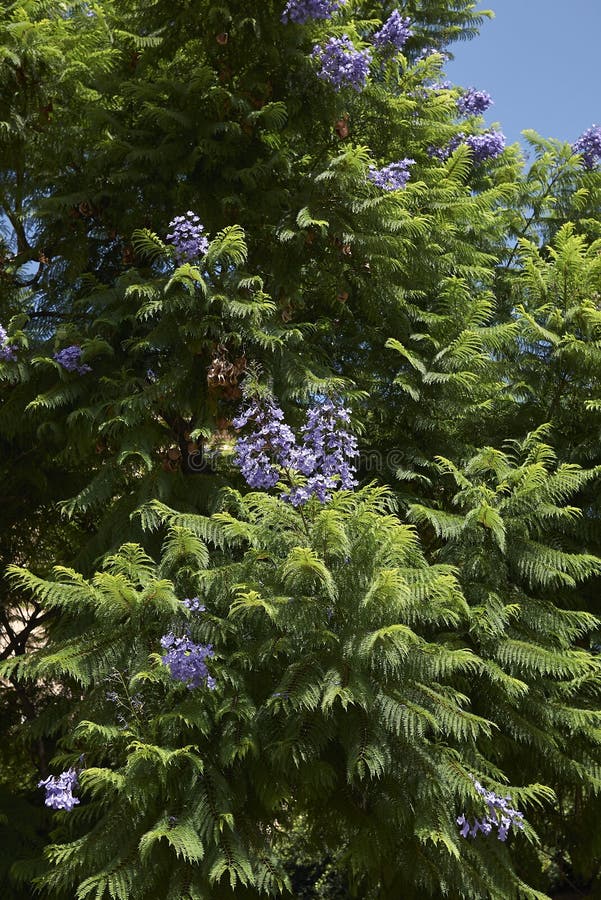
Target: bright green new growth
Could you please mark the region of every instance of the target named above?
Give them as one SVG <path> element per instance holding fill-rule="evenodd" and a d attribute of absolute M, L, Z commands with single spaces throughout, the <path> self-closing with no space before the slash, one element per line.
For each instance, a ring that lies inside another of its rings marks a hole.
<path fill-rule="evenodd" d="M 12 574 L 22 588 L 61 612 L 53 651 L 30 655 L 20 668 L 21 677 L 64 678 L 86 689 L 71 745 L 86 756 L 81 789 L 92 800 L 70 816 L 71 841 L 48 849 L 49 869 L 41 883 L 82 898 L 107 895 L 122 898 L 228 896 L 228 890 L 274 893 L 290 882 L 278 853 L 281 838 L 300 816 L 315 847 L 328 846 L 357 888 L 399 892 L 408 877 L 433 895 L 439 884 L 453 890 L 460 860 L 464 896 L 478 897 L 505 884 L 508 892 L 518 887 L 505 853 L 488 858 L 478 845 L 463 847 L 454 818 L 467 804 L 479 808 L 469 773 L 477 771 L 502 790 L 495 759 L 519 751 L 520 742 L 534 745 L 539 767 L 546 757 L 548 778 L 574 776 L 594 790 L 597 776 L 586 759 L 598 717 L 579 706 L 598 676 L 598 665 L 572 642 L 595 626 L 588 614 L 571 614 L 515 591 L 504 606 L 491 587 L 478 607 L 465 603 L 453 564 L 426 564 L 414 531 L 393 513 L 390 493 L 370 487 L 355 494 L 341 493 L 325 508 L 315 501 L 304 517 L 274 497 L 227 492 L 213 517 L 181 516 L 156 501 L 140 512 L 145 528 L 165 533 L 159 566 L 137 545 L 125 545 L 90 582 L 65 569 L 56 582 L 40 581 L 21 569 Z M 454 539 L 465 568 L 470 547 L 491 539 L 504 563 L 503 531 L 528 533 L 537 505 L 562 500 L 586 474 L 545 472 L 545 446 L 533 445 L 526 463 L 517 467 L 506 457 L 473 460 L 468 474 L 502 473 L 504 499 L 495 513 L 493 498 L 451 523 L 415 506 L 412 517 L 429 520 Z M 160 635 L 188 621 L 194 638 L 214 645 L 216 690 L 187 690 L 171 680 L 158 655 Z M 597 560 L 545 550 L 575 581 L 601 570 Z M 553 792 L 541 783 L 512 788 L 512 796 L 525 810 L 553 800 Z M 118 726 L 113 702 L 104 699 L 112 673 L 121 672 L 120 699 L 126 718 Z M 206 613 L 186 614 L 177 599 L 192 592 L 204 601 Z M 507 568 L 528 566 L 528 545 L 507 555 Z M 577 734 L 582 753 L 567 758 L 563 742 Z M 557 738 L 546 741 L 540 715 L 552 716 Z M 530 638 L 536 623 L 547 638 L 536 644 Z M 457 471 L 464 495 L 477 490 Z M 481 696 L 482 710 L 468 702 L 468 693 Z M 549 579 L 532 573 L 533 591 Z M 557 515 L 569 515 L 569 508 L 556 506 Z"/>

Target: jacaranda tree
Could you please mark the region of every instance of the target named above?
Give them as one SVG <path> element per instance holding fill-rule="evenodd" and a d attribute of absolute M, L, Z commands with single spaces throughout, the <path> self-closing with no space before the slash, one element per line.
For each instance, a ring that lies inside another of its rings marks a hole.
<path fill-rule="evenodd" d="M 0 883 L 7 898 L 205 900 L 237 896 L 543 898 L 568 885 L 593 894 L 601 885 L 599 646 L 601 415 L 601 128 L 593 126 L 568 145 L 527 132 L 535 157 L 532 165 L 481 117 L 495 100 L 484 89 L 450 85 L 443 71 L 454 41 L 475 37 L 484 16 L 473 0 L 206 0 L 175 4 L 159 0 L 1 3 L 0 264 L 1 628 L 2 722 L 11 739 L 0 750 Z"/>

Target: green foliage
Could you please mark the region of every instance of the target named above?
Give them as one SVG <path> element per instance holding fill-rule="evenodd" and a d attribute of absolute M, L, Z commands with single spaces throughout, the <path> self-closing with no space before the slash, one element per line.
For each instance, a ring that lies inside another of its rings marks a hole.
<path fill-rule="evenodd" d="M 224 495 L 222 510 L 211 519 L 217 540 L 208 546 L 196 535 L 209 532 L 203 518 L 188 517 L 188 529 L 174 511 L 155 505 L 152 523 L 165 522 L 164 552 L 157 567 L 138 546 L 125 545 L 90 582 L 67 570 L 46 582 L 15 568 L 12 578 L 39 602 L 60 608 L 51 645 L 19 662 L 20 678 L 63 680 L 87 687 L 76 718 L 82 720 L 69 743 L 69 759 L 83 754 L 82 792 L 88 801 L 69 816 L 67 841 L 48 848 L 49 869 L 37 881 L 59 896 L 171 896 L 183 876 L 200 897 L 213 890 L 223 897 L 245 885 L 256 896 L 291 886 L 283 864 L 286 831 L 301 817 L 311 846 L 327 845 L 354 888 L 397 892 L 406 877 L 430 893 L 435 890 L 434 871 L 455 885 L 457 860 L 462 860 L 461 890 L 466 897 L 494 891 L 499 878 L 518 889 L 506 852 L 489 857 L 480 845 L 460 846 L 454 819 L 464 805 L 476 803 L 469 771 L 483 769 L 495 785 L 500 774 L 496 764 L 525 741 L 556 765 L 564 754 L 533 714 L 540 693 L 548 695 L 543 714 L 573 739 L 575 728 L 582 739 L 583 759 L 571 754 L 566 766 L 594 791 L 598 776 L 583 754 L 599 725 L 576 701 L 598 677 L 594 659 L 582 650 L 570 649 L 572 641 L 595 626 L 590 617 L 554 613 L 544 649 L 519 638 L 532 628 L 532 609 L 521 616 L 518 602 L 492 635 L 484 623 L 485 609 L 465 603 L 453 565 L 425 563 L 414 530 L 393 515 L 390 495 L 376 487 L 353 494 L 340 493 L 325 510 L 315 501 L 304 516 L 265 494 Z M 157 654 L 161 634 L 188 627 L 195 640 L 214 645 L 215 692 L 202 687 L 191 691 L 173 681 Z M 547 786 L 534 783 L 513 789 L 515 800 L 535 817 L 555 796 Z M 119 672 L 122 728 L 115 727 L 114 701 L 105 700 L 106 686 Z M 194 594 L 202 598 L 207 612 L 189 615 L 176 599 Z M 182 568 L 173 545 L 184 546 L 188 564 Z M 115 822 L 127 822 L 127 838 Z M 583 561 L 580 577 L 591 574 Z M 469 875 L 469 860 L 479 875 Z"/>
<path fill-rule="evenodd" d="M 431 89 L 443 77 L 444 49 L 474 35 L 487 13 L 473 0 L 406 0 L 413 33 L 401 54 L 377 58 L 365 91 L 336 92 L 316 77 L 310 49 L 334 33 L 368 41 L 395 6 L 390 2 L 348 1 L 337 18 L 298 26 L 280 22 L 284 0 L 72 2 L 0 2 L 0 206 L 0 316 L 18 360 L 0 360 L 0 659 L 4 682 L 0 719 L 8 738 L 0 757 L 0 828 L 17 863 L 0 870 L 3 893 L 57 898 L 225 898 L 283 894 L 375 897 L 538 897 L 568 883 L 598 892 L 599 684 L 601 321 L 600 304 L 601 174 L 584 170 L 568 144 L 525 133 L 536 159 L 528 169 L 517 146 L 480 165 L 462 145 L 444 163 L 431 153 L 462 131 L 481 132 L 481 120 L 457 121 L 457 89 Z M 243 392 L 274 391 L 294 426 L 315 396 L 336 392 L 348 399 L 361 440 L 360 490 L 299 513 L 270 494 L 246 494 L 231 462 L 235 436 L 231 423 Z M 526 832 L 507 843 L 459 838 L 455 816 L 482 814 L 469 774 L 502 793 L 505 782 L 527 818 Z M 185 690 L 160 662 L 160 637 L 172 628 L 214 645 L 216 689 Z M 82 804 L 69 815 L 44 813 L 36 780 L 80 760 Z M 170 220 L 189 209 L 199 214 L 211 243 L 201 259 L 179 265 L 167 236 Z M 369 181 L 368 170 L 407 157 L 415 160 L 406 189 L 385 192 Z M 92 372 L 79 376 L 52 357 L 74 343 Z M 197 594 L 208 612 L 189 616 L 178 601 Z"/>

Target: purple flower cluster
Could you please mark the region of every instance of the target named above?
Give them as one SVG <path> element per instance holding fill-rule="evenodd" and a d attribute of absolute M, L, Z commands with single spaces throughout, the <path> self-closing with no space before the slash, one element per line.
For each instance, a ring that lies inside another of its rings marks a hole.
<path fill-rule="evenodd" d="M 480 163 L 495 158 L 501 154 L 505 148 L 506 142 L 505 136 L 500 132 L 492 130 L 478 135 L 466 135 L 461 133 L 452 138 L 445 148 L 429 147 L 427 152 L 430 156 L 445 161 L 462 144 L 466 144 L 472 151 L 474 162 Z"/>
<path fill-rule="evenodd" d="M 357 455 L 357 440 L 347 427 L 350 422 L 349 411 L 340 402 L 327 399 L 308 410 L 306 422 L 301 431 L 302 443 L 297 444 L 295 435 L 283 420 L 283 413 L 273 400 L 252 401 L 239 417 L 232 422 L 237 430 L 252 422 L 254 426 L 252 433 L 238 440 L 234 462 L 239 468 L 250 487 L 264 489 L 273 488 L 283 475 L 290 483 L 290 491 L 282 494 L 282 498 L 297 506 L 304 504 L 313 496 L 321 502 L 327 502 L 331 497 L 331 491 L 337 488 L 352 489 L 356 484 L 354 463 Z M 307 480 L 301 486 L 295 483 L 299 474 Z"/>
<path fill-rule="evenodd" d="M 477 115 L 484 113 L 493 103 L 492 97 L 488 92 L 469 87 L 466 91 L 457 101 L 457 107 L 459 112 L 462 116 Z"/>
<path fill-rule="evenodd" d="M 212 646 L 195 644 L 188 635 L 177 637 L 171 632 L 161 638 L 161 646 L 167 651 L 162 658 L 163 664 L 169 667 L 172 676 L 175 680 L 185 683 L 190 690 L 205 685 L 211 690 L 215 688 L 216 683 L 214 678 L 210 675 L 207 667 L 206 660 L 214 656 Z"/>
<path fill-rule="evenodd" d="M 173 244 L 175 251 L 176 258 L 179 263 L 192 262 L 207 251 L 209 244 L 208 239 L 203 235 L 204 227 L 200 222 L 200 217 L 190 210 L 184 215 L 175 217 L 168 225 L 173 230 L 167 236 L 167 240 Z"/>
<path fill-rule="evenodd" d="M 81 362 L 82 349 L 77 345 L 72 345 L 54 354 L 53 358 L 64 368 L 68 371 L 77 373 L 83 375 L 92 371 L 91 366 Z"/>
<path fill-rule="evenodd" d="M 330 499 L 332 490 L 338 486 L 344 490 L 352 490 L 357 484 L 356 475 L 357 439 L 349 429 L 350 421 L 349 410 L 340 403 L 327 398 L 323 403 L 308 410 L 306 423 L 301 430 L 304 445 L 297 451 L 297 457 L 302 457 L 304 469 L 297 462 L 296 467 L 298 471 L 309 476 L 305 485 L 293 487 L 288 500 L 295 506 L 303 505 L 314 495 L 323 504 Z"/>
<path fill-rule="evenodd" d="M 492 130 L 478 135 L 471 135 L 466 139 L 466 143 L 472 151 L 475 162 L 481 162 L 498 157 L 504 151 L 506 144 L 506 137 L 500 132 Z"/>
<path fill-rule="evenodd" d="M 387 191 L 393 191 L 401 189 L 405 187 L 410 177 L 409 166 L 415 163 L 414 159 L 405 158 L 399 161 L 389 164 L 380 169 L 371 166 L 367 177 L 377 186 Z"/>
<path fill-rule="evenodd" d="M 459 816 L 456 821 L 459 826 L 462 837 L 468 837 L 475 838 L 479 830 L 487 837 L 494 827 L 498 829 L 498 839 L 504 842 L 507 838 L 510 828 L 523 829 L 524 825 L 523 814 L 512 807 L 510 796 L 503 798 L 495 793 L 484 788 L 478 781 L 474 780 L 474 786 L 476 790 L 485 800 L 488 810 L 482 819 L 475 819 L 472 826 L 464 814 Z"/>
<path fill-rule="evenodd" d="M 306 24 L 309 20 L 325 19 L 329 19 L 345 4 L 346 0 L 288 0 L 280 19 L 285 23 L 292 22 L 296 24 Z"/>
<path fill-rule="evenodd" d="M 73 789 L 77 787 L 78 783 L 77 771 L 73 768 L 62 773 L 57 777 L 51 776 L 39 782 L 37 787 L 44 787 L 46 791 L 45 806 L 56 810 L 61 809 L 71 811 L 75 805 L 79 804 L 80 800 L 72 794 Z"/>
<path fill-rule="evenodd" d="M 181 601 L 183 606 L 189 610 L 193 612 L 204 612 L 206 608 L 204 604 L 200 600 L 197 596 L 194 598 L 187 598 Z"/>
<path fill-rule="evenodd" d="M 357 91 L 361 91 L 366 85 L 371 61 L 371 53 L 370 49 L 357 50 L 347 35 L 339 37 L 332 37 L 323 45 L 315 45 L 311 56 L 319 64 L 318 77 L 331 84 L 338 90 L 346 87 L 350 87 Z"/>
<path fill-rule="evenodd" d="M 395 9 L 388 19 L 378 31 L 374 34 L 373 43 L 378 49 L 383 50 L 391 47 L 400 52 L 407 40 L 413 33 L 410 27 L 410 18 L 404 18 L 400 15 L 399 11 Z"/>
<path fill-rule="evenodd" d="M 289 467 L 292 453 L 295 446 L 295 437 L 289 426 L 284 423 L 284 413 L 270 398 L 261 402 L 253 400 L 232 423 L 235 429 L 241 429 L 251 421 L 255 427 L 251 434 L 238 439 L 234 462 L 240 469 L 248 485 L 256 489 L 269 489 L 274 487 L 280 479 L 280 472 L 278 466 Z"/>
<path fill-rule="evenodd" d="M 431 146 L 427 148 L 428 156 L 439 159 L 443 161 L 447 160 L 460 145 L 466 141 L 466 137 L 464 133 L 460 133 L 453 137 L 445 147 L 439 147 Z"/>
<path fill-rule="evenodd" d="M 16 359 L 15 348 L 8 344 L 8 335 L 4 327 L 0 325 L 0 360 L 9 361 L 15 361 Z"/>
<path fill-rule="evenodd" d="M 572 146 L 573 152 L 582 155 L 582 160 L 585 168 L 592 169 L 601 158 L 601 126 L 597 125 L 593 125 L 582 134 Z"/>

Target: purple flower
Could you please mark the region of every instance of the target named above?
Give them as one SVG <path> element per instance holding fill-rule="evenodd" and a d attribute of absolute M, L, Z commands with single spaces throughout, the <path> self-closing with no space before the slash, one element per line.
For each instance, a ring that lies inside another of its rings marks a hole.
<path fill-rule="evenodd" d="M 194 598 L 187 598 L 181 601 L 183 606 L 184 606 L 189 610 L 193 612 L 204 612 L 206 608 L 204 604 L 200 600 L 197 596 Z"/>
<path fill-rule="evenodd" d="M 466 137 L 464 133 L 459 133 L 450 140 L 446 147 L 441 148 L 433 146 L 427 147 L 427 152 L 429 156 L 443 161 L 447 160 L 460 145 L 465 142 Z"/>
<path fill-rule="evenodd" d="M 176 637 L 172 632 L 161 638 L 161 646 L 167 651 L 162 658 L 163 664 L 169 667 L 172 677 L 177 681 L 185 683 L 190 690 L 205 685 L 211 690 L 215 688 L 216 683 L 214 678 L 210 675 L 207 667 L 206 660 L 213 657 L 214 653 L 211 645 L 203 645 L 192 642 L 188 635 Z"/>
<path fill-rule="evenodd" d="M 305 485 L 295 486 L 289 495 L 283 495 L 295 506 L 301 505 L 314 495 L 322 504 L 331 500 L 331 491 L 338 486 L 343 489 L 350 490 L 357 485 L 356 476 L 357 439 L 347 427 L 350 422 L 350 413 L 340 400 L 334 401 L 327 398 L 321 403 L 317 404 L 308 410 L 306 423 L 301 430 L 303 439 L 302 454 L 314 461 L 314 468 Z M 297 470 L 302 471 L 297 464 Z"/>
<path fill-rule="evenodd" d="M 295 508 L 305 504 L 313 497 L 317 498 L 322 503 L 327 503 L 331 498 L 331 493 L 336 487 L 336 482 L 333 477 L 325 476 L 321 474 L 317 474 L 307 479 L 306 484 L 292 487 L 289 494 L 282 494 L 282 499 L 291 503 Z"/>
<path fill-rule="evenodd" d="M 273 488 L 281 478 L 286 476 L 292 481 L 290 491 L 282 493 L 282 498 L 298 507 L 314 497 L 324 503 L 331 499 L 331 491 L 337 488 L 352 489 L 357 483 L 355 479 L 357 448 L 356 437 L 349 431 L 350 413 L 341 403 L 327 398 L 308 410 L 306 423 L 301 430 L 302 442 L 298 443 L 293 432 L 283 421 L 283 413 L 273 400 L 252 401 L 232 423 L 238 430 L 252 422 L 254 429 L 250 435 L 238 439 L 234 462 L 240 469 L 250 487 L 264 489 Z M 294 477 L 300 475 L 307 479 L 303 484 L 296 484 Z"/>
<path fill-rule="evenodd" d="M 78 784 L 78 777 L 75 768 L 72 768 L 62 773 L 57 777 L 51 776 L 39 782 L 37 787 L 44 787 L 46 791 L 45 806 L 56 810 L 61 809 L 71 811 L 75 805 L 79 804 L 80 800 L 72 795 L 72 791 Z"/>
<path fill-rule="evenodd" d="M 8 344 L 8 334 L 2 325 L 0 325 L 0 360 L 9 361 L 15 361 L 16 359 L 15 348 Z"/>
<path fill-rule="evenodd" d="M 298 24 L 304 24 L 311 20 L 324 19 L 330 19 L 346 2 L 346 0 L 288 0 L 281 17 L 281 21 L 285 23 L 292 22 Z"/>
<path fill-rule="evenodd" d="M 495 827 L 498 831 L 497 838 L 504 843 L 511 827 L 522 830 L 524 826 L 523 814 L 511 807 L 511 797 L 501 797 L 495 793 L 484 788 L 477 780 L 473 779 L 475 789 L 483 798 L 488 808 L 487 814 L 481 819 L 476 818 L 472 826 L 464 814 L 460 815 L 456 820 L 461 836 L 465 838 L 470 837 L 475 838 L 479 830 L 487 837 Z"/>
<path fill-rule="evenodd" d="M 505 148 L 506 140 L 504 135 L 500 132 L 491 130 L 477 135 L 466 135 L 461 133 L 452 138 L 445 148 L 429 147 L 427 151 L 429 155 L 443 161 L 449 158 L 452 153 L 464 142 L 472 151 L 474 162 L 478 163 L 495 158 L 501 154 Z"/>
<path fill-rule="evenodd" d="M 356 50 L 348 35 L 343 35 L 339 38 L 333 37 L 328 40 L 325 45 L 317 45 L 313 48 L 312 57 L 319 65 L 318 77 L 331 84 L 338 90 L 349 86 L 358 92 L 366 86 L 371 59 L 371 50 Z"/>
<path fill-rule="evenodd" d="M 200 217 L 190 210 L 184 215 L 175 217 L 168 225 L 173 230 L 167 236 L 167 240 L 173 244 L 178 263 L 191 262 L 207 252 L 209 244 L 208 239 L 203 235 L 204 227 L 200 222 Z"/>
<path fill-rule="evenodd" d="M 269 489 L 275 486 L 280 479 L 280 469 L 290 468 L 292 451 L 295 445 L 295 438 L 293 432 L 283 421 L 283 412 L 271 398 L 263 401 L 252 401 L 233 422 L 234 428 L 240 429 L 252 422 L 255 429 L 248 435 L 237 440 L 234 462 L 240 469 L 249 487 L 260 489 Z"/>
<path fill-rule="evenodd" d="M 381 28 L 374 34 L 373 41 L 374 45 L 380 50 L 392 47 L 400 52 L 407 40 L 413 33 L 410 27 L 410 18 L 404 18 L 400 15 L 399 11 L 395 9 Z"/>
<path fill-rule="evenodd" d="M 368 177 L 376 186 L 388 191 L 393 191 L 401 189 L 405 187 L 410 177 L 409 166 L 416 162 L 412 159 L 405 158 L 399 161 L 391 163 L 378 170 L 371 165 Z"/>
<path fill-rule="evenodd" d="M 68 371 L 72 372 L 74 371 L 81 375 L 93 371 L 89 365 L 81 363 L 82 349 L 77 345 L 70 345 L 52 356 L 60 365 Z"/>
<path fill-rule="evenodd" d="M 481 134 L 468 136 L 466 143 L 472 151 L 475 163 L 481 162 L 498 157 L 504 151 L 506 143 L 506 137 L 500 132 L 492 130 Z"/>
<path fill-rule="evenodd" d="M 470 87 L 466 91 L 457 101 L 457 107 L 459 112 L 462 116 L 477 115 L 484 113 L 493 103 L 491 95 L 488 92 Z"/>
<path fill-rule="evenodd" d="M 460 826 L 460 833 L 462 837 L 467 838 L 470 831 L 470 825 L 464 814 L 461 814 L 456 820 L 457 825 Z"/>
<path fill-rule="evenodd" d="M 585 168 L 592 169 L 601 158 L 601 126 L 597 125 L 593 125 L 582 134 L 572 146 L 573 153 L 582 155 L 582 162 Z"/>

